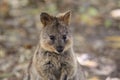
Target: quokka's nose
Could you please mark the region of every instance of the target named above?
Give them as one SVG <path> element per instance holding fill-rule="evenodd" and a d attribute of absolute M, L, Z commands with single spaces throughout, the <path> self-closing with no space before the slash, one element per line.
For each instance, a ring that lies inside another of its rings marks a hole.
<path fill-rule="evenodd" d="M 62 46 L 58 46 L 57 49 L 58 52 L 62 52 L 63 51 L 63 47 Z"/>

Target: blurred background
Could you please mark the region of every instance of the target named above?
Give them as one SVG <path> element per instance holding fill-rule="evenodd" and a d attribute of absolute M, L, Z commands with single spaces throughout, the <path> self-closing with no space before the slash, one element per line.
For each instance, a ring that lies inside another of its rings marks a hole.
<path fill-rule="evenodd" d="M 34 52 L 39 40 L 39 34 L 42 24 L 41 26 L 40 19 L 40 13 L 44 11 L 49 13 L 52 15 L 56 15 L 56 14 L 70 10 L 72 11 L 71 24 L 71 29 L 73 33 L 74 41 L 74 49 L 76 53 L 78 56 L 78 60 L 85 70 L 86 75 L 88 80 L 105 80 L 105 78 L 109 77 L 109 79 L 107 80 L 120 80 L 120 26 L 120 0 L 0 0 L 0 80 L 22 80 L 23 77 L 26 69 L 30 60 L 30 59 Z"/>

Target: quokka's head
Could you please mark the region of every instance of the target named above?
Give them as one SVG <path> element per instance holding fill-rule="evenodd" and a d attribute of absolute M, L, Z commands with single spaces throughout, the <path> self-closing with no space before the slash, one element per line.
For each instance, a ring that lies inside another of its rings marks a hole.
<path fill-rule="evenodd" d="M 47 51 L 54 52 L 60 54 L 58 53 L 62 53 L 70 48 L 71 48 L 72 44 L 72 39 L 69 27 L 69 23 L 71 14 L 69 10 L 68 12 L 63 13 L 57 16 L 52 16 L 47 13 L 43 12 L 42 14 L 41 12 L 40 18 L 41 22 L 43 25 L 41 32 L 40 39 L 40 44 L 43 49 Z"/>

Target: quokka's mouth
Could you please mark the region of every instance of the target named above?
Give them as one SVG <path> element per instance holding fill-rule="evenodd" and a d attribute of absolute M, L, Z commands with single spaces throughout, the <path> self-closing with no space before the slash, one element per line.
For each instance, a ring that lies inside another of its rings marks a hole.
<path fill-rule="evenodd" d="M 57 54 L 61 54 L 64 53 L 64 50 L 60 51 L 55 50 L 56 55 Z"/>

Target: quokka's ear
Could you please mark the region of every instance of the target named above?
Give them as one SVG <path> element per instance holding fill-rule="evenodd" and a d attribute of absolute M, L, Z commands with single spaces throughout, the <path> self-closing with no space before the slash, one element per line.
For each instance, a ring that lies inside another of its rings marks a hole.
<path fill-rule="evenodd" d="M 60 16 L 60 18 L 66 25 L 69 25 L 71 16 L 71 11 L 68 11 L 64 13 Z"/>
<path fill-rule="evenodd" d="M 43 25 L 44 26 L 45 26 L 51 23 L 53 18 L 52 16 L 45 12 L 42 12 L 40 15 L 40 19 Z"/>

